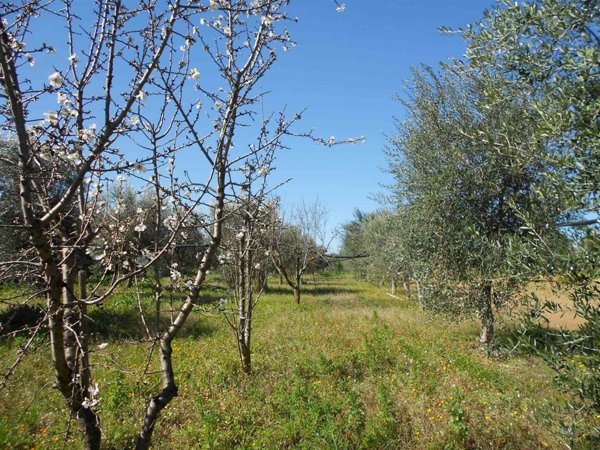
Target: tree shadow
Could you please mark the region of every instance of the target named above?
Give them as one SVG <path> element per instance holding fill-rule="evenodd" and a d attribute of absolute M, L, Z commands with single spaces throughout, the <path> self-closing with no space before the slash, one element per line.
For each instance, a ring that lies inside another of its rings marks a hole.
<path fill-rule="evenodd" d="M 309 285 L 303 285 L 301 290 L 302 294 L 314 295 L 319 296 L 331 295 L 340 294 L 355 294 L 359 292 L 359 290 L 341 287 L 332 287 Z M 264 292 L 268 294 L 283 295 L 292 295 L 292 289 L 286 286 L 280 287 L 270 287 Z"/>
<path fill-rule="evenodd" d="M 537 323 L 514 323 L 503 327 L 497 330 L 494 339 L 494 346 L 503 353 L 510 355 L 533 356 L 549 356 L 555 354 L 558 349 L 568 347 L 568 342 L 577 342 L 581 335 L 580 331 L 547 327 Z"/>
<path fill-rule="evenodd" d="M 127 311 L 117 311 L 98 308 L 93 311 L 89 314 L 89 319 L 91 323 L 89 327 L 93 335 L 102 340 L 113 340 L 126 339 L 141 340 L 149 338 L 146 329 L 138 311 L 131 310 Z M 178 335 L 180 337 L 186 337 L 197 338 L 209 336 L 215 333 L 218 328 L 214 325 L 196 315 L 192 315 L 188 319 L 186 323 Z M 156 327 L 156 319 L 154 315 L 150 314 L 145 314 L 145 318 L 146 324 L 151 334 L 155 333 Z M 165 330 L 170 326 L 171 320 L 168 315 L 162 314 L 160 318 L 160 329 Z"/>
<path fill-rule="evenodd" d="M 39 305 L 32 306 L 25 304 L 10 307 L 0 312 L 0 339 L 6 339 L 21 334 L 28 333 L 41 326 L 41 331 L 45 332 L 46 330 L 42 322 L 45 317 L 45 309 Z"/>

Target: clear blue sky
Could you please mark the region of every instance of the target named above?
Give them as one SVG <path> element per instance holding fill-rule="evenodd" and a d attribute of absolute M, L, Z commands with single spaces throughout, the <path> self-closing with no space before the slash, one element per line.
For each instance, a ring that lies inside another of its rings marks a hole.
<path fill-rule="evenodd" d="M 350 219 L 355 208 L 371 212 L 380 205 L 370 197 L 391 179 L 384 171 L 385 161 L 382 150 L 386 143 L 385 134 L 393 132 L 393 117 L 402 117 L 402 106 L 392 99 L 395 93 L 401 94 L 403 83 L 410 75 L 410 67 L 423 63 L 433 65 L 452 57 L 461 57 L 466 49 L 460 35 L 441 35 L 438 26 L 459 27 L 478 19 L 495 2 L 486 0 L 347 0 L 345 13 L 336 13 L 332 0 L 301 0 L 293 3 L 290 12 L 301 20 L 292 30 L 292 35 L 298 43 L 297 47 L 282 56 L 264 87 L 272 92 L 266 106 L 273 109 L 285 104 L 292 110 L 309 107 L 301 123 L 306 129 L 315 128 L 318 135 L 340 138 L 366 135 L 366 143 L 325 148 L 303 140 L 291 141 L 292 149 L 279 154 L 275 179 L 292 177 L 293 181 L 280 189 L 279 193 L 286 204 L 318 198 L 329 209 L 329 226 L 334 227 Z"/>

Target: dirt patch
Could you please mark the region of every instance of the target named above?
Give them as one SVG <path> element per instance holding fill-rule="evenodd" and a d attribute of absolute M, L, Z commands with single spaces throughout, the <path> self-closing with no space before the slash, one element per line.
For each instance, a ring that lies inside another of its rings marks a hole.
<path fill-rule="evenodd" d="M 560 310 L 553 312 L 548 312 L 544 315 L 548 320 L 548 326 L 554 328 L 562 328 L 572 330 L 576 329 L 586 321 L 575 313 L 575 309 L 569 295 L 569 291 L 565 290 L 559 291 L 554 288 L 550 282 L 544 281 L 542 282 L 535 282 L 528 285 L 526 289 L 528 294 L 535 293 L 542 302 L 551 301 L 560 305 Z"/>

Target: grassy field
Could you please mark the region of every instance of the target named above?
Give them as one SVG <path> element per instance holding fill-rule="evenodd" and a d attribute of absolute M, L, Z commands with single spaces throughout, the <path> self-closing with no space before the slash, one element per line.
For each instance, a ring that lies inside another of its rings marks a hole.
<path fill-rule="evenodd" d="M 301 305 L 295 305 L 287 288 L 275 288 L 262 298 L 255 313 L 253 352 L 254 373 L 248 377 L 240 371 L 234 337 L 222 318 L 196 314 L 175 343 L 176 371 L 180 387 L 179 395 L 164 412 L 155 433 L 154 448 L 167 449 L 209 448 L 402 449 L 501 448 L 512 449 L 565 448 L 570 441 L 567 431 L 576 421 L 561 407 L 568 399 L 557 391 L 551 371 L 537 357 L 490 357 L 476 345 L 477 323 L 422 314 L 408 298 L 391 299 L 385 291 L 342 275 L 309 280 Z M 104 448 L 121 449 L 133 446 L 147 396 L 157 390 L 159 379 L 153 366 L 147 376 L 141 377 L 151 343 L 139 342 L 144 334 L 139 318 L 128 310 L 134 296 L 123 292 L 109 305 L 92 315 L 99 331 L 94 343 L 109 342 L 106 348 L 93 351 L 95 381 L 99 384 Z M 60 393 L 50 389 L 51 375 L 46 337 L 41 337 L 0 396 L 0 448 L 80 448 L 76 425 L 70 424 Z M 0 360 L 3 371 L 12 363 L 22 338 L 0 342 Z"/>

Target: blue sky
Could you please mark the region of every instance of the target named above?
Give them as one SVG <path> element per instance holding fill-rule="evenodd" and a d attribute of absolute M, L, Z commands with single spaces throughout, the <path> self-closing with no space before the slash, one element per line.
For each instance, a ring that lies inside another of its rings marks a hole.
<path fill-rule="evenodd" d="M 434 65 L 449 58 L 462 56 L 466 49 L 460 35 L 441 35 L 438 26 L 459 27 L 476 20 L 495 2 L 484 0 L 347 0 L 345 13 L 337 13 L 331 0 L 301 0 L 293 3 L 290 12 L 300 18 L 299 23 L 292 28 L 292 36 L 298 43 L 297 47 L 282 55 L 273 72 L 264 83 L 264 87 L 272 92 L 266 104 L 270 109 L 286 105 L 292 110 L 308 107 L 308 112 L 303 116 L 302 127 L 315 130 L 316 134 L 341 138 L 366 135 L 366 143 L 325 148 L 304 140 L 290 141 L 292 149 L 279 153 L 274 180 L 292 177 L 293 181 L 278 190 L 285 204 L 318 199 L 329 209 L 329 226 L 334 227 L 350 219 L 355 208 L 371 212 L 380 206 L 372 197 L 391 179 L 384 171 L 385 159 L 382 151 L 386 143 L 385 134 L 393 132 L 393 116 L 402 118 L 402 107 L 392 96 L 402 93 L 403 81 L 410 77 L 410 67 L 423 63 Z"/>
<path fill-rule="evenodd" d="M 294 0 L 289 9 L 290 16 L 298 16 L 299 22 L 289 26 L 293 39 L 299 44 L 288 52 L 279 52 L 279 60 L 259 87 L 271 93 L 265 98 L 264 112 L 274 112 L 286 107 L 290 114 L 309 108 L 297 130 L 314 130 L 316 135 L 341 139 L 365 135 L 365 144 L 324 147 L 305 139 L 290 139 L 287 143 L 290 148 L 279 153 L 271 180 L 272 185 L 289 178 L 293 180 L 279 189 L 278 194 L 287 208 L 304 201 L 310 202 L 318 198 L 329 210 L 328 225 L 332 229 L 351 219 L 355 208 L 369 212 L 381 206 L 371 197 L 381 191 L 391 178 L 384 170 L 386 165 L 383 151 L 386 141 L 385 135 L 393 132 L 393 117 L 402 117 L 402 106 L 392 98 L 397 94 L 402 94 L 403 82 L 409 78 L 411 66 L 422 64 L 434 65 L 451 57 L 460 57 L 465 49 L 460 35 L 443 35 L 437 30 L 440 26 L 461 27 L 480 18 L 484 10 L 495 4 L 492 0 L 346 0 L 346 12 L 337 13 L 334 0 Z M 28 76 L 43 82 L 56 68 L 56 62 L 67 63 L 68 53 L 65 45 L 64 24 L 51 15 L 38 22 L 28 40 L 29 46 L 46 40 L 57 47 L 57 55 L 39 55 L 34 68 L 26 68 Z M 201 72 L 203 82 L 212 82 L 210 73 L 196 54 Z M 39 114 L 49 107 L 56 108 L 55 95 L 42 102 Z M 191 168 L 193 160 L 190 156 L 182 166 Z"/>

